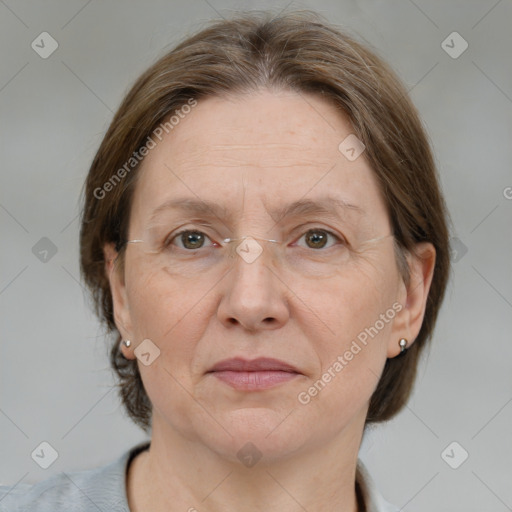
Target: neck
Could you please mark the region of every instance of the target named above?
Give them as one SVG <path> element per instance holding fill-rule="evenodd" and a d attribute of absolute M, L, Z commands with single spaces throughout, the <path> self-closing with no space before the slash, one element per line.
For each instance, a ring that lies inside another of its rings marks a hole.
<path fill-rule="evenodd" d="M 227 460 L 197 440 L 184 438 L 167 424 L 153 420 L 153 430 L 150 448 L 136 457 L 130 466 L 128 477 L 128 498 L 132 512 L 153 511 L 218 512 L 228 510 L 240 512 L 252 512 L 256 510 L 287 512 L 319 512 L 327 509 L 339 512 L 359 512 L 363 510 L 357 496 L 355 482 L 357 458 L 363 429 L 347 429 L 329 443 L 311 445 L 287 457 L 268 460 L 264 457 L 251 467 L 246 467 L 238 461 Z"/>

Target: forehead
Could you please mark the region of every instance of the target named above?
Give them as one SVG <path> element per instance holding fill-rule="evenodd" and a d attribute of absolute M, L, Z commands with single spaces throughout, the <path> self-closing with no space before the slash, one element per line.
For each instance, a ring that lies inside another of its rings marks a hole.
<path fill-rule="evenodd" d="M 146 157 L 142 165 L 132 208 L 132 215 L 147 218 L 156 207 L 177 197 L 214 202 L 229 208 L 240 206 L 276 210 L 301 199 L 314 199 L 321 196 L 338 196 L 341 201 L 356 205 L 371 215 L 385 215 L 385 210 L 373 172 L 364 158 L 364 153 L 354 161 L 349 161 L 339 150 L 339 145 L 353 130 L 346 116 L 325 100 L 317 96 L 286 92 L 259 91 L 251 93 L 225 97 L 211 97 L 202 100 L 171 129 Z"/>
<path fill-rule="evenodd" d="M 202 163 L 212 155 L 217 163 L 232 166 L 246 165 L 277 169 L 289 166 L 311 168 L 333 164 L 340 156 L 338 148 L 340 137 L 351 132 L 350 122 L 331 105 L 319 97 L 283 91 L 273 92 L 267 90 L 231 96 L 202 99 L 189 117 L 184 119 L 181 126 L 174 133 L 175 144 L 187 148 L 187 153 L 174 151 L 175 163 L 184 169 L 197 163 Z"/>

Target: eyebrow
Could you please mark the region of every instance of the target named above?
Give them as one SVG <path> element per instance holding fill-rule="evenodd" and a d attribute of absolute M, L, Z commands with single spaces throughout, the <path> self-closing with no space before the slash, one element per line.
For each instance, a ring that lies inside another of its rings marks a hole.
<path fill-rule="evenodd" d="M 324 196 L 314 200 L 308 199 L 301 199 L 287 205 L 268 210 L 273 219 L 275 217 L 280 220 L 286 217 L 317 214 L 315 215 L 329 215 L 342 219 L 341 212 L 353 211 L 361 215 L 365 214 L 364 210 L 360 207 L 350 203 L 338 197 Z M 214 216 L 220 219 L 231 219 L 237 214 L 229 211 L 226 207 L 215 202 L 193 198 L 184 197 L 168 200 L 154 209 L 151 214 L 149 220 L 153 221 L 163 212 L 169 210 L 179 210 L 183 212 L 211 217 Z"/>

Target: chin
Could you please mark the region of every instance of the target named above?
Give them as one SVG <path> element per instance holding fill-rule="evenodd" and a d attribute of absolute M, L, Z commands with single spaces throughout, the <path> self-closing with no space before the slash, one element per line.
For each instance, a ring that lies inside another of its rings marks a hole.
<path fill-rule="evenodd" d="M 307 429 L 303 422 L 299 426 L 297 422 L 298 418 L 293 418 L 293 414 L 286 418 L 290 411 L 283 412 L 261 407 L 243 407 L 235 410 L 226 415 L 218 416 L 219 423 L 225 427 L 226 431 L 216 423 L 215 433 L 209 426 L 202 425 L 206 430 L 202 439 L 214 451 L 227 460 L 237 463 L 241 463 L 249 467 L 247 460 L 257 460 L 260 465 L 270 464 L 279 460 L 285 460 L 306 444 L 308 440 Z"/>

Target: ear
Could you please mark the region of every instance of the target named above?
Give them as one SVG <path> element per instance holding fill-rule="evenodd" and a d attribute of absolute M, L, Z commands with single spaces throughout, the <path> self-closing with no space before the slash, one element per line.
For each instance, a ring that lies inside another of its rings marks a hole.
<path fill-rule="evenodd" d="M 399 340 L 404 337 L 407 341 L 407 347 L 411 346 L 420 332 L 425 312 L 427 300 L 433 276 L 436 256 L 435 246 L 428 242 L 423 242 L 416 245 L 414 254 L 408 254 L 406 258 L 410 274 L 410 280 L 407 286 L 405 282 L 401 282 L 398 300 L 402 307 L 395 317 L 387 353 L 388 358 L 396 357 L 400 353 Z"/>
<path fill-rule="evenodd" d="M 104 245 L 103 249 L 105 261 L 105 270 L 107 278 L 109 281 L 113 304 L 113 311 L 115 323 L 118 330 L 124 340 L 131 340 L 133 331 L 130 312 L 124 279 L 124 270 L 118 259 L 119 255 L 113 243 L 109 243 Z M 133 348 L 128 348 L 121 343 L 121 349 L 124 356 L 128 359 L 134 359 Z"/>

